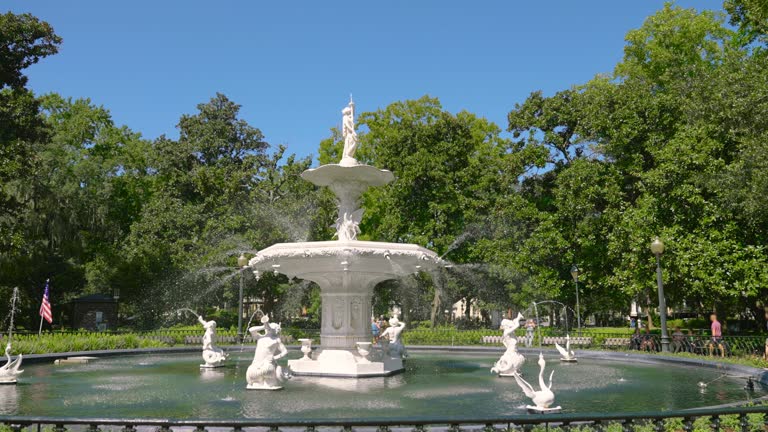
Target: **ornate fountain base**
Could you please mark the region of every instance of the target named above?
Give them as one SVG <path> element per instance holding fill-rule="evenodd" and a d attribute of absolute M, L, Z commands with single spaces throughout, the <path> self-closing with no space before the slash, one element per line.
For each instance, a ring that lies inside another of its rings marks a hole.
<path fill-rule="evenodd" d="M 357 377 L 373 377 L 393 375 L 404 370 L 402 358 L 393 358 L 388 356 L 374 357 L 370 360 L 357 354 L 358 350 L 348 349 L 322 349 L 314 352 L 313 359 L 304 358 L 288 361 L 288 365 L 292 373 L 297 376 Z"/>

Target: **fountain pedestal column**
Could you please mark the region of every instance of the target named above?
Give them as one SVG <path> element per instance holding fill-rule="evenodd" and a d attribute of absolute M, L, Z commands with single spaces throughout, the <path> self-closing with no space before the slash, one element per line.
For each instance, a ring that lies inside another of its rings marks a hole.
<path fill-rule="evenodd" d="M 355 348 L 357 342 L 371 342 L 370 316 L 372 295 L 368 293 L 322 293 L 322 311 L 321 346 L 325 348 L 341 348 L 350 349 Z"/>
<path fill-rule="evenodd" d="M 304 278 L 315 281 L 321 287 L 322 308 L 321 331 L 321 348 L 316 353 L 313 359 L 301 359 L 288 361 L 291 371 L 296 375 L 346 376 L 352 377 L 389 375 L 403 369 L 402 358 L 392 358 L 379 350 L 372 349 L 369 355 L 361 355 L 358 348 L 358 343 L 371 343 L 372 337 L 370 321 L 373 287 L 385 277 L 375 272 L 358 272 L 343 270 L 336 273 L 325 273 L 321 275 L 304 275 Z"/>

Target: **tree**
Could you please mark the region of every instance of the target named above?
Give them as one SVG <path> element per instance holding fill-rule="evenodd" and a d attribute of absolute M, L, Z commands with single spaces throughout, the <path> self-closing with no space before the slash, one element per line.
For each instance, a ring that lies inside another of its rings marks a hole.
<path fill-rule="evenodd" d="M 10 12 L 0 15 L 0 89 L 8 86 L 14 89 L 24 89 L 28 80 L 22 71 L 33 64 L 37 63 L 41 59 L 57 53 L 62 40 L 48 23 L 28 14 L 17 15 Z"/>
<path fill-rule="evenodd" d="M 765 137 L 766 93 L 765 56 L 738 42 L 738 34 L 725 27 L 721 14 L 679 8 L 668 4 L 638 28 L 628 33 L 624 59 L 616 66 L 613 76 L 598 76 L 586 84 L 546 97 L 536 92 L 509 114 L 509 128 L 516 142 L 511 152 L 528 171 L 519 189 L 525 202 L 513 197 L 504 218 L 523 220 L 518 245 L 507 243 L 511 251 L 504 259 L 529 273 L 530 296 L 545 294 L 573 303 L 567 287 L 569 261 L 580 263 L 583 271 L 584 302 L 588 308 L 618 307 L 633 297 L 643 300 L 654 298 L 653 257 L 648 250 L 650 239 L 659 234 L 668 245 L 664 260 L 666 292 L 671 304 L 685 303 L 705 308 L 730 308 L 755 307 L 767 281 L 764 269 L 767 256 L 761 242 L 766 236 L 763 209 L 765 160 L 757 154 Z"/>
<path fill-rule="evenodd" d="M 17 191 L 8 183 L 15 179 L 28 178 L 36 170 L 35 146 L 46 139 L 46 133 L 42 117 L 39 112 L 39 103 L 32 93 L 25 88 L 27 77 L 23 74 L 23 70 L 45 57 L 56 53 L 61 40 L 54 32 L 50 25 L 28 14 L 17 15 L 9 12 L 0 15 L 0 123 L 2 127 L 0 131 L 0 259 L 20 253 L 24 247 L 24 237 L 22 233 L 19 213 L 24 204 Z"/>

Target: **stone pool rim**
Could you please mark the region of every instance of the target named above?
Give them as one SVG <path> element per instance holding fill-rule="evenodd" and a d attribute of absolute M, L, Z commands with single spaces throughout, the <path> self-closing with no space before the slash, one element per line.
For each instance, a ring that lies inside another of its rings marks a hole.
<path fill-rule="evenodd" d="M 647 364 L 669 364 L 721 370 L 725 372 L 751 376 L 759 383 L 768 386 L 768 370 L 755 367 L 725 362 L 720 362 L 715 358 L 701 358 L 681 357 L 620 351 L 592 350 L 582 350 L 577 352 L 578 357 L 591 359 L 619 361 L 632 361 Z M 171 354 L 200 352 L 200 348 L 195 346 L 183 347 L 158 347 L 150 348 L 79 351 L 24 355 L 24 364 L 31 364 L 52 363 L 57 359 L 79 356 L 108 357 L 166 353 Z M 504 347 L 464 346 L 407 345 L 408 352 L 444 352 L 474 354 L 494 354 L 503 353 Z M 545 354 L 558 355 L 557 351 L 552 348 L 518 348 L 521 353 L 528 356 L 544 352 Z M 223 346 L 224 351 L 241 351 L 241 346 Z M 299 351 L 301 345 L 288 345 L 289 351 Z M 255 350 L 255 345 L 242 345 L 243 350 Z"/>

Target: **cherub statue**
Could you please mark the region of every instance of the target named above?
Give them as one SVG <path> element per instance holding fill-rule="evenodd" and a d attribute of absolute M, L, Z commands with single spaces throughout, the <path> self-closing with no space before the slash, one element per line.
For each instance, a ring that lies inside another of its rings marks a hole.
<path fill-rule="evenodd" d="M 203 349 L 202 356 L 205 363 L 201 365 L 201 367 L 210 368 L 220 367 L 227 357 L 227 354 L 220 348 L 215 345 L 216 341 L 216 330 L 217 324 L 214 320 L 208 321 L 204 320 L 202 316 L 198 315 L 197 317 L 199 322 L 203 325 L 205 332 L 203 339 Z"/>
<path fill-rule="evenodd" d="M 404 323 L 399 321 L 397 317 L 394 317 L 389 320 L 389 325 L 380 336 L 379 340 L 385 339 L 388 340 L 388 344 L 382 344 L 382 347 L 386 346 L 385 351 L 392 357 L 400 357 L 402 358 L 406 356 L 405 348 L 401 341 L 400 336 L 405 327 Z"/>
<path fill-rule="evenodd" d="M 287 355 L 288 351 L 279 336 L 281 328 L 279 324 L 275 323 L 270 323 L 267 315 L 261 318 L 262 325 L 258 326 L 254 326 L 248 329 L 253 338 L 257 340 L 257 344 L 253 361 L 247 370 L 246 375 L 249 389 L 276 390 L 283 388 L 281 384 L 285 381 L 286 376 L 283 372 L 282 367 L 277 364 L 277 360 Z M 263 329 L 263 334 L 257 333 Z"/>
<path fill-rule="evenodd" d="M 341 241 L 349 241 L 356 240 L 357 236 L 360 232 L 359 225 L 362 219 L 364 209 L 358 209 L 350 214 L 345 211 L 340 220 L 338 220 L 336 226 L 338 239 Z"/>

